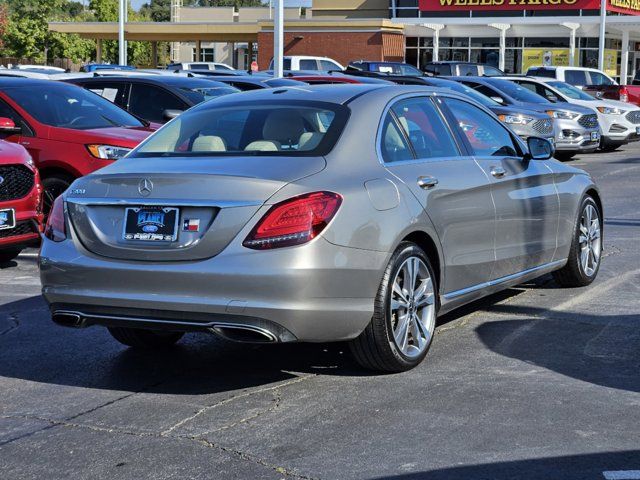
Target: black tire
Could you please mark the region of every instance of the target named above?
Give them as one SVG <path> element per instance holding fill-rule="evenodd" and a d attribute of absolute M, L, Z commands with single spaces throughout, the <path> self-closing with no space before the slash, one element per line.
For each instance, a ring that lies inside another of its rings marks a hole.
<path fill-rule="evenodd" d="M 181 339 L 184 333 L 180 332 L 160 331 L 119 327 L 110 327 L 108 329 L 112 336 L 118 341 L 123 344 L 134 348 L 152 350 L 167 348 L 173 345 Z"/>
<path fill-rule="evenodd" d="M 600 267 L 602 256 L 602 242 L 603 220 L 601 211 L 594 199 L 590 196 L 585 196 L 581 202 L 580 207 L 567 262 L 565 266 L 561 269 L 553 272 L 553 277 L 560 287 L 581 287 L 589 285 L 595 280 Z M 591 205 L 596 211 L 598 215 L 598 221 L 600 228 L 600 255 L 596 266 L 591 276 L 585 271 L 580 260 L 580 252 L 581 248 L 580 243 L 581 230 L 580 229 L 581 219 L 586 207 Z"/>
<path fill-rule="evenodd" d="M 560 161 L 568 161 L 574 158 L 576 154 L 576 153 L 557 152 L 554 154 L 554 158 Z"/>
<path fill-rule="evenodd" d="M 54 200 L 64 192 L 74 180 L 72 176 L 60 173 L 56 173 L 43 179 L 42 183 L 44 191 L 43 200 L 43 211 L 46 217 L 47 216 L 53 204 Z"/>
<path fill-rule="evenodd" d="M 8 250 L 4 250 L 0 251 L 0 264 L 4 264 L 9 262 L 13 260 L 18 257 L 18 256 L 21 252 L 21 249 L 10 249 Z"/>
<path fill-rule="evenodd" d="M 624 144 L 616 143 L 602 143 L 599 149 L 603 152 L 612 152 L 617 150 Z"/>
<path fill-rule="evenodd" d="M 384 273 L 374 304 L 374 312 L 371 322 L 359 336 L 350 342 L 351 351 L 357 362 L 366 369 L 387 372 L 400 372 L 409 370 L 420 364 L 430 349 L 433 339 L 432 335 L 424 351 L 417 357 L 409 358 L 400 351 L 394 340 L 392 322 L 389 306 L 391 296 L 392 284 L 399 269 L 408 258 L 415 256 L 422 260 L 427 267 L 433 283 L 436 317 L 439 305 L 438 300 L 437 280 L 430 262 L 424 251 L 415 244 L 410 242 L 402 242 L 394 253 Z"/>

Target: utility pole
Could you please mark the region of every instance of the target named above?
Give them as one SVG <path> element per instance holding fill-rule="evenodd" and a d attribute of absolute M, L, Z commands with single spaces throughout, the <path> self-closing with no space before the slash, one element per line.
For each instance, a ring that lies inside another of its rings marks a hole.
<path fill-rule="evenodd" d="M 275 0 L 275 4 L 274 35 L 274 77 L 283 77 L 283 60 L 284 50 L 283 46 L 284 38 L 284 6 L 283 8 L 284 0 Z"/>
<path fill-rule="evenodd" d="M 119 57 L 119 65 L 127 65 L 127 50 L 125 40 L 125 26 L 127 10 L 127 0 L 119 0 L 119 28 L 118 35 Z"/>

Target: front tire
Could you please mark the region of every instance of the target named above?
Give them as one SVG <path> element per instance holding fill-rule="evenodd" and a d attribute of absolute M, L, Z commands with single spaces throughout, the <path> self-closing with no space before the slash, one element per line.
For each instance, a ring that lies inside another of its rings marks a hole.
<path fill-rule="evenodd" d="M 586 196 L 581 203 L 580 212 L 574 233 L 567 263 L 563 268 L 553 273 L 556 282 L 563 287 L 580 287 L 589 285 L 594 281 L 599 270 L 602 253 L 602 237 L 603 221 L 601 211 L 594 199 L 590 196 Z"/>
<path fill-rule="evenodd" d="M 437 284 L 433 268 L 423 250 L 411 242 L 402 242 L 393 255 L 386 269 L 375 300 L 373 318 L 362 334 L 350 343 L 351 350 L 357 362 L 366 369 L 389 372 L 400 372 L 414 368 L 424 359 L 431 345 L 435 331 L 436 315 L 438 307 Z"/>
<path fill-rule="evenodd" d="M 560 161 L 568 161 L 574 158 L 576 154 L 576 153 L 557 152 L 554 154 L 554 158 Z"/>
<path fill-rule="evenodd" d="M 150 330 L 119 327 L 110 327 L 108 329 L 112 336 L 118 341 L 123 344 L 137 349 L 154 350 L 170 347 L 180 340 L 184 334 L 181 332 L 170 332 Z"/>
<path fill-rule="evenodd" d="M 43 190 L 44 188 L 43 201 L 43 211 L 46 217 L 47 216 L 52 207 L 53 203 L 58 196 L 62 195 L 74 180 L 71 176 L 63 174 L 56 174 L 42 179 Z"/>

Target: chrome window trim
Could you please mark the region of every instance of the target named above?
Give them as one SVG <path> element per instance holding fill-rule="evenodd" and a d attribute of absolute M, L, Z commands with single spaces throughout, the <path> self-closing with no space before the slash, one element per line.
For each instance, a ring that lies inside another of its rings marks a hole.
<path fill-rule="evenodd" d="M 66 202 L 87 206 L 144 206 L 148 205 L 152 206 L 201 207 L 210 207 L 229 208 L 238 207 L 261 206 L 261 202 L 220 201 L 210 200 L 187 200 L 171 199 L 127 198 L 116 199 L 112 198 L 89 198 L 67 197 Z"/>

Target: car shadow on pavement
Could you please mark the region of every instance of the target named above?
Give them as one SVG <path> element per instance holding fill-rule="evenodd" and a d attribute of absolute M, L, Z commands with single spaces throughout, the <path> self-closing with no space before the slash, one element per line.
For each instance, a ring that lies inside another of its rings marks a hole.
<path fill-rule="evenodd" d="M 484 344 L 494 352 L 580 380 L 602 386 L 640 393 L 640 377 L 638 373 L 640 366 L 640 314 L 614 315 L 588 314 L 558 311 L 541 308 L 508 304 L 493 305 L 488 311 L 518 317 L 514 319 L 487 322 L 477 326 L 475 331 Z"/>
<path fill-rule="evenodd" d="M 640 460 L 640 449 L 616 452 L 607 452 L 502 462 L 454 467 L 382 477 L 376 477 L 370 480 L 534 480 L 551 479 L 574 480 L 602 480 L 606 478 L 627 479 L 638 478 L 637 471 Z M 631 470 L 636 470 L 635 476 Z"/>

